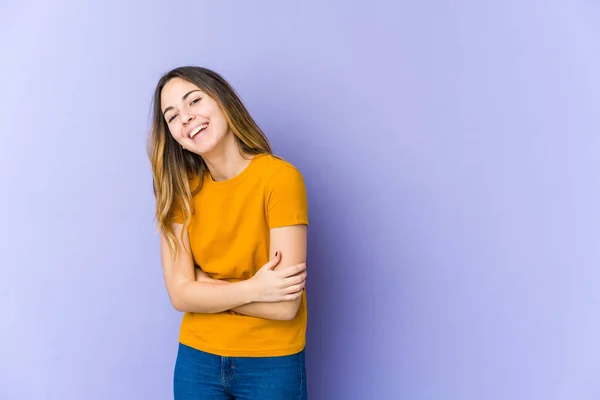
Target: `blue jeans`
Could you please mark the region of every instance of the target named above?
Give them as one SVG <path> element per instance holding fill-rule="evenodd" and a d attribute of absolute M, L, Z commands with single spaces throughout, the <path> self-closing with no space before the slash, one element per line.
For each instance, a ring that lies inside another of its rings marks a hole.
<path fill-rule="evenodd" d="M 251 400 L 307 400 L 307 395 L 304 350 L 294 355 L 271 357 L 224 357 L 211 354 L 190 347 L 180 343 L 174 370 L 174 400 L 213 400 L 228 399 Z"/>

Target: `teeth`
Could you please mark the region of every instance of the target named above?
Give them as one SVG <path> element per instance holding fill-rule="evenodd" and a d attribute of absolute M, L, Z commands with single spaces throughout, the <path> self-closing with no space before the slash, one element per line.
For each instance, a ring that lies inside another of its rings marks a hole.
<path fill-rule="evenodd" d="M 194 136 L 209 125 L 208 124 L 204 124 L 199 126 L 190 133 L 190 138 L 196 137 Z"/>

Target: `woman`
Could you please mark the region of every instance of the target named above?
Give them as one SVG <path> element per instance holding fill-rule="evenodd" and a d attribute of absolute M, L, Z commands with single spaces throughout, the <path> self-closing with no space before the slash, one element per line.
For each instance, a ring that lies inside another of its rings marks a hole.
<path fill-rule="evenodd" d="M 159 80 L 154 94 L 154 115 L 149 147 L 156 199 L 156 216 L 161 235 L 161 257 L 165 282 L 172 305 L 184 313 L 179 336 L 179 345 L 174 374 L 175 400 L 200 399 L 306 399 L 304 352 L 307 315 L 305 292 L 308 212 L 306 193 L 302 176 L 293 165 L 273 155 L 268 141 L 229 84 L 214 71 L 197 67 L 182 67 L 170 71 Z"/>

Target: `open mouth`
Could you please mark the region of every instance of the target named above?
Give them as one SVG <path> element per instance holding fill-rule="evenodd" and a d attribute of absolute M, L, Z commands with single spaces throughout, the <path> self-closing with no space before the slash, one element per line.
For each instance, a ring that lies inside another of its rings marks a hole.
<path fill-rule="evenodd" d="M 208 123 L 207 123 L 200 125 L 197 127 L 192 131 L 191 131 L 189 135 L 190 139 L 194 139 L 199 133 L 203 131 L 208 127 Z"/>

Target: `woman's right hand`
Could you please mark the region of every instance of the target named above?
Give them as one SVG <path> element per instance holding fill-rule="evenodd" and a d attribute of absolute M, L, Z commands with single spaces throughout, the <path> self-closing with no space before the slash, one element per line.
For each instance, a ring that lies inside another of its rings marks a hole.
<path fill-rule="evenodd" d="M 278 251 L 274 258 L 261 267 L 253 277 L 248 280 L 252 286 L 256 302 L 275 302 L 296 300 L 301 296 L 305 286 L 307 274 L 306 269 L 306 263 L 303 263 L 285 267 L 275 271 L 274 268 L 278 265 L 281 260 L 281 255 Z"/>

